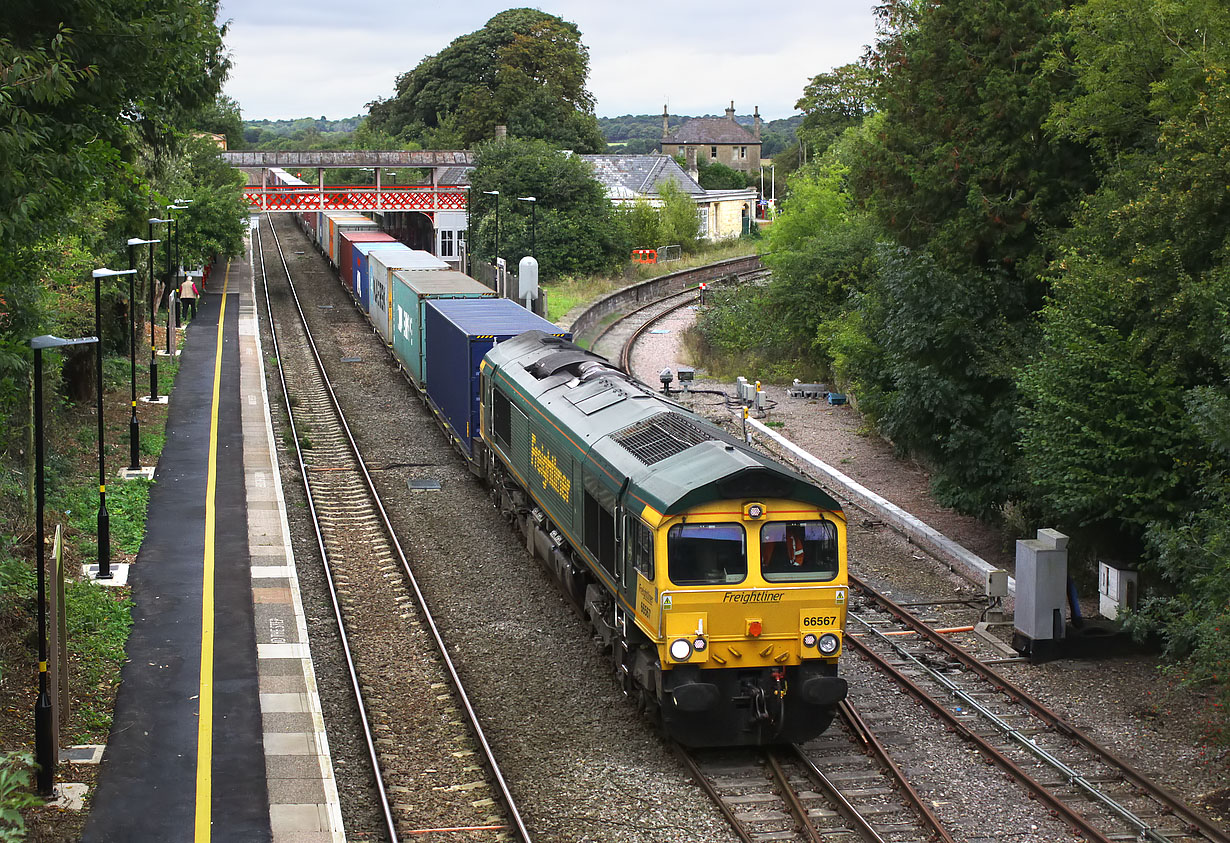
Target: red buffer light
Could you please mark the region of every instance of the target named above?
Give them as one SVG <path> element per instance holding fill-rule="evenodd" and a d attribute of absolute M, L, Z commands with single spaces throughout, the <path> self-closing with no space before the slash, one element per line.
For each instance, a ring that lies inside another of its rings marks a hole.
<path fill-rule="evenodd" d="M 753 638 L 759 638 L 762 632 L 762 624 L 760 620 L 749 621 L 747 628 L 748 635 Z"/>

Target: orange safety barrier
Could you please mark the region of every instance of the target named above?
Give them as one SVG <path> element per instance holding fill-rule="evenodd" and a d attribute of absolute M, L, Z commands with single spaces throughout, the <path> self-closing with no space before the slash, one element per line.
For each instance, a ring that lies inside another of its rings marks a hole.
<path fill-rule="evenodd" d="M 644 264 L 655 264 L 657 261 L 657 251 L 654 249 L 634 249 L 631 258 L 633 262 Z"/>

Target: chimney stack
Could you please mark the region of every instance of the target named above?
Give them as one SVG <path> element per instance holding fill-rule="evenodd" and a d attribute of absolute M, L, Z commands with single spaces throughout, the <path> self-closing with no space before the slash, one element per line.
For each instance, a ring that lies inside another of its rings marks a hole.
<path fill-rule="evenodd" d="M 699 173 L 697 163 L 697 148 L 694 146 L 686 146 L 686 165 L 688 175 L 695 181 L 699 181 Z"/>
<path fill-rule="evenodd" d="M 758 110 L 758 105 L 754 107 L 754 137 L 757 141 L 761 139 L 761 122 Z"/>
<path fill-rule="evenodd" d="M 732 99 L 730 107 L 726 109 L 726 117 L 730 122 L 735 122 L 735 115 L 734 102 Z"/>
<path fill-rule="evenodd" d="M 662 118 L 662 136 L 664 140 L 669 133 L 668 110 L 667 105 L 664 103 Z"/>

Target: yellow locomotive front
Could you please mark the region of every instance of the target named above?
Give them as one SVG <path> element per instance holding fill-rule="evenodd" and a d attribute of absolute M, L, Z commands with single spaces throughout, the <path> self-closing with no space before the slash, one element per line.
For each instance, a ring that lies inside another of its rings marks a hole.
<path fill-rule="evenodd" d="M 668 519 L 648 508 L 641 516 L 655 533 L 652 587 L 646 578 L 637 592 L 636 614 L 656 644 L 661 672 L 661 714 L 669 735 L 691 746 L 798 742 L 815 736 L 827 727 L 848 687 L 837 674 L 847 602 L 846 525 L 843 512 L 783 498 L 750 501 L 715 500 Z"/>

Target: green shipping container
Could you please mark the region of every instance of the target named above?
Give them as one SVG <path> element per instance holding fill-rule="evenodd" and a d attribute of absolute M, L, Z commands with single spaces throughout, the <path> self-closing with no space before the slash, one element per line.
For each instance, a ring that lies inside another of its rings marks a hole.
<path fill-rule="evenodd" d="M 495 298 L 495 292 L 470 276 L 454 270 L 398 270 L 393 273 L 393 343 L 394 353 L 414 382 L 421 388 L 426 388 L 426 376 L 424 352 L 424 321 L 426 302 L 437 299 Z"/>

